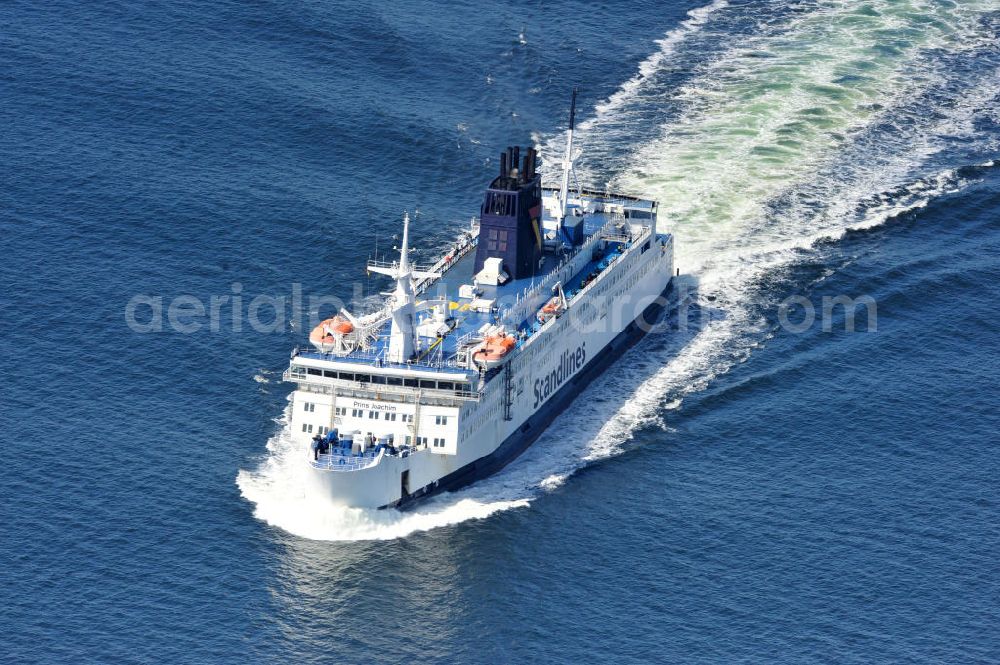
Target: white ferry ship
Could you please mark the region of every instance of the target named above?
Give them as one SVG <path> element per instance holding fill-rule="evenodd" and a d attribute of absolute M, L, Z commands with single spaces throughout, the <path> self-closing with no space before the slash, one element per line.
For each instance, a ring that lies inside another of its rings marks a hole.
<path fill-rule="evenodd" d="M 542 187 L 536 150 L 511 147 L 501 154 L 499 172 L 487 188 L 478 219 L 430 268 L 416 268 L 408 257 L 410 221 L 404 216 L 400 254 L 396 263 L 369 262 L 368 270 L 395 279 L 395 290 L 378 310 L 359 316 L 345 310 L 318 325 L 309 336 L 315 350 L 294 352 L 284 379 L 298 384 L 292 396 L 291 429 L 315 480 L 335 503 L 358 507 L 399 507 L 421 497 L 456 489 L 497 471 L 524 451 L 583 388 L 648 331 L 662 310 L 673 271 L 673 238 L 656 230 L 656 202 L 625 195 L 569 187 L 573 163 L 574 93 L 560 188 Z"/>

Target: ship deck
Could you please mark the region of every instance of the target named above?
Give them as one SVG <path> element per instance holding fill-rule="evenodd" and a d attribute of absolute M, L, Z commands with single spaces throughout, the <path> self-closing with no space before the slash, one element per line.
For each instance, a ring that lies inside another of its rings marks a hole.
<path fill-rule="evenodd" d="M 494 300 L 498 307 L 491 311 L 476 311 L 470 299 L 459 296 L 460 287 L 473 283 L 476 237 L 451 246 L 446 254 L 454 259 L 441 258 L 433 267 L 442 277 L 418 285 L 417 327 L 431 316 L 430 306 L 445 306 L 451 331 L 442 336 L 420 337 L 416 360 L 403 364 L 385 362 L 392 320 L 385 321 L 372 347 L 343 356 L 301 350 L 300 356 L 344 363 L 377 365 L 381 367 L 407 369 L 432 369 L 436 371 L 463 373 L 468 369 L 455 366 L 450 362 L 463 344 L 478 336 L 483 328 L 504 319 L 508 330 L 516 333 L 518 348 L 527 342 L 542 327 L 536 318 L 537 307 L 511 319 L 511 309 L 525 293 L 539 287 L 551 287 L 553 273 L 565 265 L 562 257 L 546 252 L 539 275 L 508 282 L 499 286 L 477 285 L 480 300 Z M 583 248 L 589 248 L 588 242 L 598 233 L 608 240 L 607 250 L 588 260 L 561 285 L 568 302 L 584 286 L 587 280 L 609 266 L 629 245 L 632 239 L 626 235 L 609 235 L 607 228 L 611 221 L 655 224 L 655 203 L 631 197 L 611 196 L 589 192 L 576 200 L 583 213 Z M 544 208 L 543 224 L 552 221 L 548 200 Z M 556 294 L 545 288 L 544 302 Z M 553 190 L 546 190 L 543 200 L 554 195 Z"/>

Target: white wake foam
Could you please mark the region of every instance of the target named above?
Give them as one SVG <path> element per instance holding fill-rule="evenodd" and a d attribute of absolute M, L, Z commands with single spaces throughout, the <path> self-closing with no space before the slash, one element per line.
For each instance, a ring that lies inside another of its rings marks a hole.
<path fill-rule="evenodd" d="M 658 50 L 639 64 L 637 73 L 607 99 L 596 105 L 592 117 L 580 123 L 579 129 L 584 132 L 591 131 L 605 118 L 613 114 L 624 106 L 637 94 L 644 82 L 661 69 L 671 56 L 675 54 L 677 47 L 693 34 L 698 32 L 710 19 L 713 14 L 729 6 L 728 0 L 715 0 L 709 4 L 689 11 L 686 19 L 680 22 L 677 27 L 669 31 L 660 39 L 656 41 Z"/>

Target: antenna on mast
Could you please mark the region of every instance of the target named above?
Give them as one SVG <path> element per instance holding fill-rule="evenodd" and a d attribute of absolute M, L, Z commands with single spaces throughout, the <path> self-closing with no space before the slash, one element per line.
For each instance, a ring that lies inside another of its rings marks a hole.
<path fill-rule="evenodd" d="M 393 293 L 391 311 L 392 322 L 389 345 L 386 359 L 392 362 L 403 363 L 411 359 L 416 348 L 415 323 L 415 302 L 414 281 L 422 279 L 435 279 L 439 277 L 439 273 L 414 269 L 409 258 L 409 232 L 410 216 L 404 211 L 402 243 L 399 249 L 400 253 L 399 262 L 391 265 L 381 265 L 369 262 L 368 271 L 388 276 L 396 281 L 396 287 Z"/>
<path fill-rule="evenodd" d="M 409 250 L 408 244 L 409 227 L 410 219 L 407 211 L 404 211 L 404 217 L 403 222 L 404 224 L 402 240 L 402 244 L 400 250 L 399 274 L 405 274 L 409 272 L 409 260 L 408 256 Z"/>
<path fill-rule="evenodd" d="M 574 87 L 572 94 L 569 124 L 567 131 L 566 148 L 563 163 L 563 167 L 562 180 L 560 190 L 560 223 L 564 222 L 567 211 L 569 179 L 570 173 L 573 169 L 573 163 L 574 159 L 573 150 L 573 136 L 575 125 L 575 110 L 578 91 L 578 87 Z"/>

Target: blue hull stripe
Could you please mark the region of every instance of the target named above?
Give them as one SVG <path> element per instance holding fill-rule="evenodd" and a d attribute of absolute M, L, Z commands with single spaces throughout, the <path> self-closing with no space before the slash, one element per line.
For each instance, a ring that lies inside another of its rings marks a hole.
<path fill-rule="evenodd" d="M 515 459 L 535 441 L 552 421 L 565 410 L 577 395 L 616 360 L 632 347 L 645 335 L 648 325 L 640 325 L 639 320 L 655 321 L 663 311 L 663 297 L 670 291 L 670 281 L 661 295 L 592 359 L 571 379 L 563 386 L 494 451 L 445 476 L 434 483 L 417 490 L 395 503 L 381 508 L 395 507 L 405 509 L 417 500 L 448 491 L 454 491 L 496 473 Z"/>

